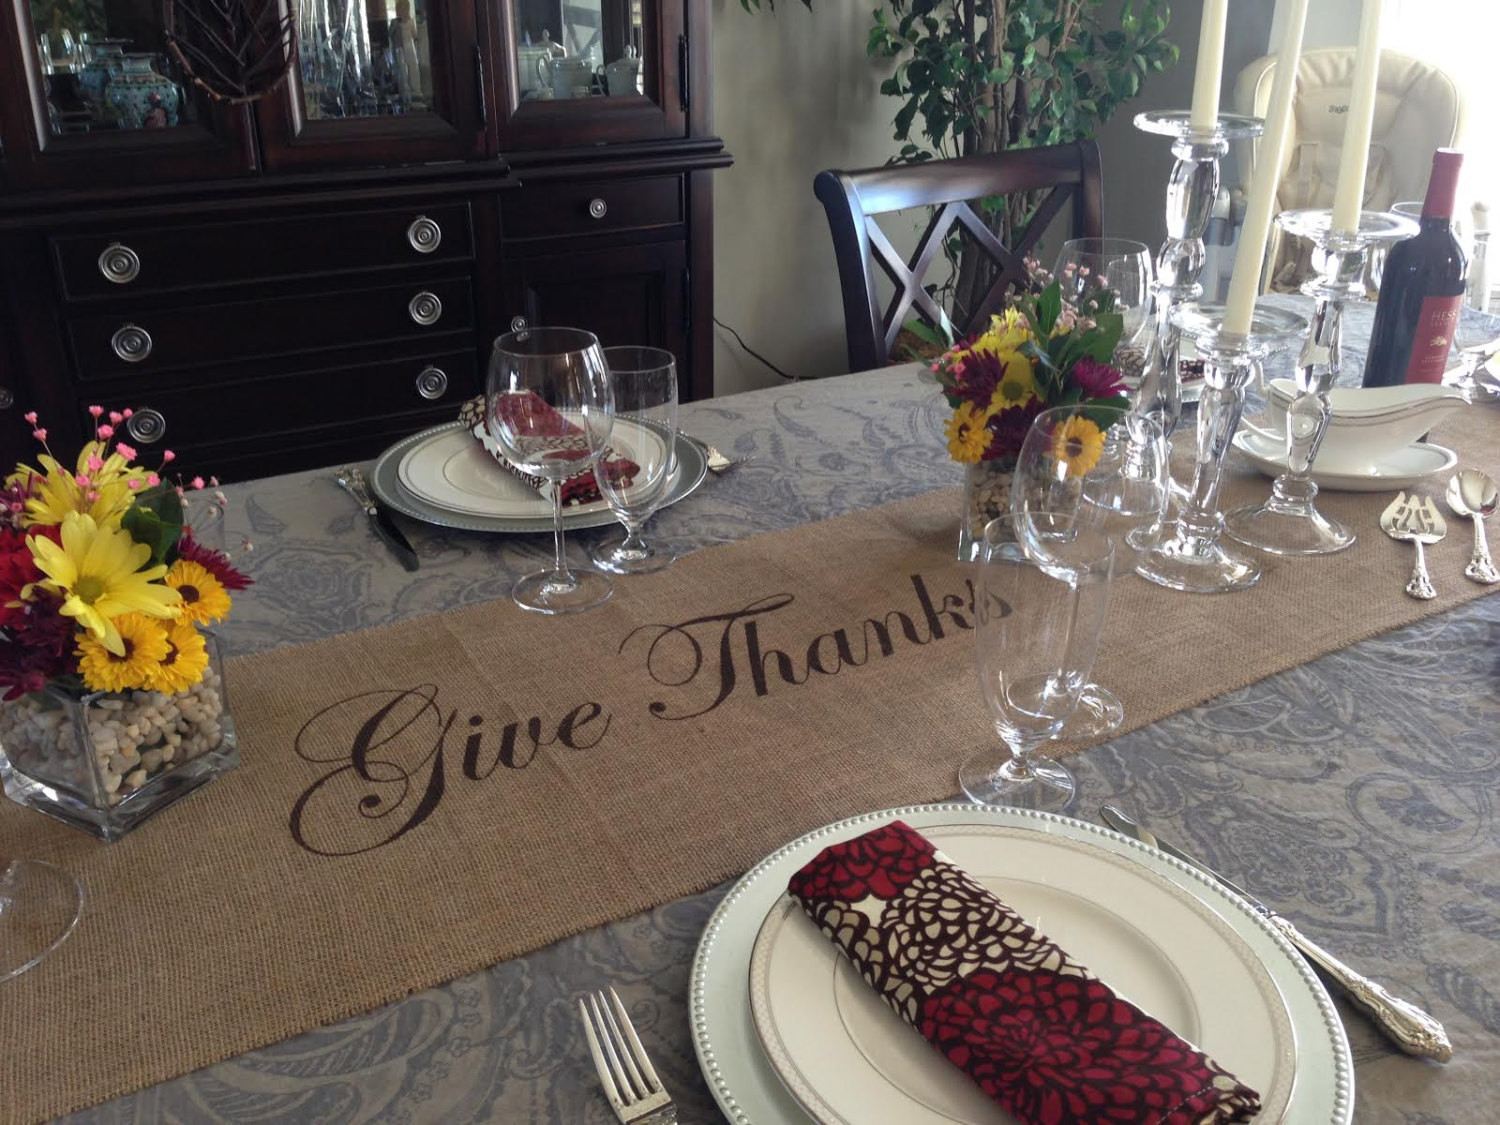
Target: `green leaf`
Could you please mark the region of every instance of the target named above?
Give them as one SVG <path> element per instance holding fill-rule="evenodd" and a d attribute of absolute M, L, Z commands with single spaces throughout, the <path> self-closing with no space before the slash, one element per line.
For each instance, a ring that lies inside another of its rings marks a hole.
<path fill-rule="evenodd" d="M 1037 315 L 1037 326 L 1043 339 L 1048 338 L 1061 312 L 1062 304 L 1060 285 L 1055 281 L 1044 289 L 1036 301 Z"/>
<path fill-rule="evenodd" d="M 181 501 L 174 487 L 162 484 L 138 494 L 134 503 L 122 516 L 121 525 L 131 536 L 135 542 L 149 547 L 152 553 L 146 567 L 170 562 L 177 543 L 182 534 L 184 519 Z"/>

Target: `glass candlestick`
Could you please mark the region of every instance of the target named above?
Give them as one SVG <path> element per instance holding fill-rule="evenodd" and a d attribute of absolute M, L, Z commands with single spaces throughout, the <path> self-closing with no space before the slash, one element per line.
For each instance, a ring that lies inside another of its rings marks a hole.
<path fill-rule="evenodd" d="M 1316 510 L 1317 485 L 1311 478 L 1311 470 L 1332 415 L 1328 391 L 1335 385 L 1341 364 L 1341 322 L 1346 302 L 1366 300 L 1365 273 L 1371 247 L 1415 234 L 1419 227 L 1410 219 L 1395 213 L 1362 212 L 1358 232 L 1334 231 L 1330 209 L 1283 211 L 1276 220 L 1286 233 L 1309 240 L 1313 245 L 1312 263 L 1317 275 L 1302 286 L 1302 292 L 1316 300 L 1312 322 L 1296 366 L 1297 393 L 1286 409 L 1287 471 L 1275 479 L 1271 494 L 1263 504 L 1237 509 L 1226 516 L 1226 530 L 1234 539 L 1273 554 L 1303 556 L 1330 554 L 1350 547 L 1356 540 L 1354 531 Z"/>
<path fill-rule="evenodd" d="M 1183 305 L 1173 309 L 1172 326 L 1192 339 L 1205 363 L 1205 383 L 1197 417 L 1197 438 L 1191 485 L 1181 511 L 1137 569 L 1138 574 L 1161 585 L 1189 592 L 1222 592 L 1250 587 L 1260 578 L 1260 568 L 1254 561 L 1220 543 L 1224 520 L 1217 507 L 1223 463 L 1243 410 L 1246 385 L 1265 357 L 1289 347 L 1308 330 L 1307 319 L 1281 310 L 1257 305 L 1248 335 L 1225 333 L 1222 328 L 1222 306 Z"/>
<path fill-rule="evenodd" d="M 1176 159 L 1166 192 L 1166 223 L 1168 236 L 1156 258 L 1156 279 L 1152 288 L 1154 303 L 1154 330 L 1148 345 L 1142 381 L 1137 394 L 1137 412 L 1155 417 L 1169 437 L 1180 419 L 1182 410 L 1179 352 L 1180 337 L 1170 318 L 1173 305 L 1198 301 L 1204 292 L 1199 279 L 1206 258 L 1204 237 L 1220 185 L 1220 163 L 1232 140 L 1253 138 L 1261 133 L 1264 123 L 1258 118 L 1221 114 L 1214 130 L 1201 130 L 1191 125 L 1189 111 L 1151 111 L 1136 115 L 1134 125 L 1142 131 L 1172 138 L 1172 151 Z"/>

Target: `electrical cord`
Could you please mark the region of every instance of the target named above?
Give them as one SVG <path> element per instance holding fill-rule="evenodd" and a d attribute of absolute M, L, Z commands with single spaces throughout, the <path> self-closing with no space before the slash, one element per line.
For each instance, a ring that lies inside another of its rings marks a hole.
<path fill-rule="evenodd" d="M 790 382 L 801 381 L 801 377 L 786 372 L 750 347 L 733 327 L 726 324 L 715 316 L 712 323 L 728 332 L 745 352 L 764 365 L 781 378 Z"/>

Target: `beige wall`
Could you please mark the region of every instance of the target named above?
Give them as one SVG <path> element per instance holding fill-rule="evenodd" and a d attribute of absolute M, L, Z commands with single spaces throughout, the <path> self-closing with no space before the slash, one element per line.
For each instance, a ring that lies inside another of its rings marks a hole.
<path fill-rule="evenodd" d="M 824 213 L 811 188 L 816 172 L 829 167 L 854 168 L 882 164 L 896 150 L 889 123 L 899 103 L 878 93 L 889 66 L 865 56 L 872 4 L 821 0 L 810 13 L 798 0 L 779 0 L 776 11 L 746 14 L 737 0 L 713 0 L 714 127 L 737 162 L 715 176 L 715 316 L 735 329 L 748 345 L 791 374 L 810 378 L 842 373 L 847 368 L 842 312 L 832 246 Z M 715 328 L 715 390 L 721 395 L 782 382 L 775 374 L 745 353 L 723 329 Z"/>

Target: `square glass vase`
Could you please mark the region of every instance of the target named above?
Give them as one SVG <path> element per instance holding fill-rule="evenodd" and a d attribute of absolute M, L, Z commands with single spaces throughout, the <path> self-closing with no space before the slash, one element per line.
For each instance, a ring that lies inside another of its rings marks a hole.
<path fill-rule="evenodd" d="M 980 462 L 966 465 L 958 555 L 958 561 L 965 563 L 977 561 L 980 547 L 984 544 L 986 526 L 993 520 L 1011 515 L 1010 498 L 1015 466 L 1013 457 L 1007 461 Z"/>
<path fill-rule="evenodd" d="M 174 696 L 152 691 L 98 692 L 78 697 L 52 687 L 0 704 L 0 780 L 9 799 L 51 816 L 106 841 L 117 840 L 154 814 L 240 762 L 217 637 L 204 633 L 209 662 L 199 683 Z"/>

